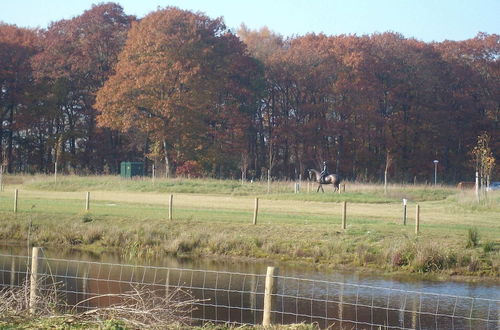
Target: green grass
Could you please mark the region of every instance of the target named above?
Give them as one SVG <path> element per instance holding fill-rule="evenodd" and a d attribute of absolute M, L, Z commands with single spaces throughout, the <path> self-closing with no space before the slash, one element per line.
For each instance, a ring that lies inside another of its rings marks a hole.
<path fill-rule="evenodd" d="M 349 183 L 346 194 L 276 192 L 287 187 L 291 189 L 290 183 L 274 183 L 272 194 L 266 195 L 267 185 L 214 180 L 164 180 L 153 187 L 149 180 L 122 180 L 116 177 L 61 177 L 56 186 L 50 178 L 42 177 L 12 177 L 5 191 L 0 193 L 0 239 L 26 241 L 29 221 L 33 222 L 31 237 L 32 243 L 43 246 L 51 245 L 100 251 L 117 250 L 128 256 L 144 258 L 165 254 L 199 256 L 262 258 L 308 263 L 323 267 L 346 268 L 358 267 L 387 272 L 451 274 L 498 277 L 500 261 L 500 223 L 500 193 L 490 194 L 487 202 L 477 204 L 472 193 L 457 193 L 453 188 L 420 186 L 391 186 L 386 197 L 381 186 Z M 416 201 L 421 207 L 421 232 L 417 237 L 414 232 L 414 210 Z M 479 240 L 475 246 L 466 249 L 470 227 L 477 228 Z M 341 230 L 341 202 L 347 200 L 347 231 Z M 402 225 L 402 196 L 409 198 L 407 227 Z M 169 192 L 174 194 L 173 222 L 167 220 L 168 211 L 167 206 Z M 257 226 L 252 225 L 254 196 L 260 196 Z M 12 212 L 14 187 L 19 189 L 18 214 Z M 85 191 L 91 191 L 90 213 L 85 213 Z M 184 187 L 197 188 L 195 193 L 179 193 Z M 199 193 L 204 189 L 211 192 Z"/>
<path fill-rule="evenodd" d="M 13 182 L 23 182 L 24 187 L 35 190 L 76 192 L 81 191 L 118 191 L 141 192 L 174 193 L 215 194 L 238 196 L 268 195 L 268 187 L 267 182 L 246 182 L 242 184 L 240 181 L 230 180 L 202 179 L 156 179 L 154 183 L 150 178 L 123 179 L 118 176 L 89 176 L 85 177 L 73 176 L 60 176 L 55 183 L 53 177 L 40 175 L 19 177 Z M 314 193 L 317 187 L 316 183 L 309 183 L 309 193 L 307 181 L 302 181 L 301 193 L 293 194 L 293 182 L 286 182 L 278 181 L 271 184 L 269 198 L 275 199 L 321 201 L 328 202 L 343 200 L 364 203 L 384 203 L 400 201 L 404 198 L 416 201 L 442 200 L 455 193 L 454 189 L 447 187 L 439 187 L 404 185 L 391 185 L 388 194 L 384 194 L 383 188 L 379 185 L 365 184 L 346 182 L 346 194 L 332 194 L 332 186 L 325 185 L 325 193 Z"/>

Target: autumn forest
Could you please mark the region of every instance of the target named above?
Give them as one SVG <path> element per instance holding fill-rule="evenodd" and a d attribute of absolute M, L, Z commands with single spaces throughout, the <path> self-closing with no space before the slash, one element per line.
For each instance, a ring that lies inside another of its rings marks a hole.
<path fill-rule="evenodd" d="M 439 161 L 439 176 L 443 182 L 472 181 L 474 172 L 471 152 L 481 134 L 487 133 L 494 158 L 500 157 L 500 35 L 479 33 L 475 38 L 461 41 L 424 42 L 392 32 L 363 35 L 339 35 L 309 34 L 302 36 L 284 37 L 266 28 L 252 30 L 243 25 L 234 31 L 225 26 L 223 19 L 171 7 L 157 10 L 140 19 L 126 14 L 115 2 L 95 6 L 76 17 L 51 23 L 46 29 L 30 29 L 0 23 L 0 157 L 5 170 L 11 173 L 53 173 L 56 161 L 59 172 L 83 174 L 117 174 L 122 161 L 144 161 L 149 172 L 153 164 L 161 174 L 254 179 L 265 178 L 269 170 L 274 178 L 293 179 L 326 161 L 331 171 L 351 180 L 381 181 L 387 168 L 391 182 L 424 182 L 432 180 L 435 159 Z M 498 166 L 493 174 L 500 180 Z"/>

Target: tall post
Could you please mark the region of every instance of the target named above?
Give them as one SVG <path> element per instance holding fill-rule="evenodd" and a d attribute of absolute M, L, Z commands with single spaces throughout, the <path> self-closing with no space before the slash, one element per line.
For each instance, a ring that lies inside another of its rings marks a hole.
<path fill-rule="evenodd" d="M 252 315 L 254 320 L 254 324 L 257 324 L 256 316 L 257 298 L 257 275 L 253 274 L 248 276 L 250 276 L 250 286 L 249 299 L 249 303 Z"/>
<path fill-rule="evenodd" d="M 403 200 L 403 225 L 407 226 L 406 225 L 407 215 L 407 200 L 405 197 Z"/>
<path fill-rule="evenodd" d="M 87 294 L 88 290 L 89 272 L 89 269 L 87 268 L 86 267 L 83 274 L 82 283 L 82 300 L 86 300 L 88 298 Z"/>
<path fill-rule="evenodd" d="M 343 310 L 344 292 L 344 282 L 341 282 L 340 287 L 339 299 L 338 306 L 338 317 L 340 321 L 341 328 L 342 330 L 343 314 Z"/>
<path fill-rule="evenodd" d="M 419 220 L 420 213 L 419 204 L 416 204 L 416 209 L 415 226 L 415 234 L 418 235 L 419 231 L 419 226 L 420 218 Z"/>
<path fill-rule="evenodd" d="M 167 269 L 167 271 L 165 283 L 165 297 L 168 301 L 170 298 L 170 292 L 169 288 L 170 276 L 170 269 Z"/>
<path fill-rule="evenodd" d="M 434 186 L 438 185 L 437 184 L 437 166 L 439 162 L 438 160 L 435 160 L 433 161 L 434 165 Z"/>
<path fill-rule="evenodd" d="M 257 223 L 258 210 L 259 198 L 255 198 L 254 214 L 253 217 L 253 225 L 256 225 Z"/>
<path fill-rule="evenodd" d="M 267 191 L 268 195 L 270 192 L 271 176 L 270 177 L 271 172 L 270 169 L 268 169 L 267 174 L 267 182 L 268 180 L 267 184 L 268 183 Z"/>
<path fill-rule="evenodd" d="M 36 306 L 38 298 L 38 260 L 39 252 L 40 248 L 36 247 L 33 247 L 32 252 L 31 264 L 30 283 L 30 288 L 29 307 L 29 311 L 32 315 L 36 313 Z"/>
<path fill-rule="evenodd" d="M 173 196 L 174 195 L 170 194 L 169 199 L 169 206 L 168 215 L 168 219 L 171 220 L 173 219 Z"/>
<path fill-rule="evenodd" d="M 89 211 L 90 207 L 90 192 L 86 192 L 86 199 L 85 210 L 88 211 Z"/>
<path fill-rule="evenodd" d="M 152 168 L 152 181 L 154 186 L 155 182 L 155 173 L 156 175 L 155 170 L 155 165 L 153 161 Z"/>
<path fill-rule="evenodd" d="M 15 284 L 16 272 L 16 266 L 15 257 L 13 256 L 11 261 L 11 265 L 10 282 L 10 287 L 13 288 L 14 288 Z"/>
<path fill-rule="evenodd" d="M 265 282 L 264 305 L 262 326 L 266 327 L 271 325 L 272 321 L 272 311 L 274 303 L 274 294 L 276 293 L 277 283 L 275 283 L 275 278 L 278 272 L 278 269 L 274 267 L 267 267 L 267 270 Z"/>
<path fill-rule="evenodd" d="M 346 230 L 346 206 L 347 202 L 345 201 L 343 201 L 342 206 L 342 229 Z"/>
<path fill-rule="evenodd" d="M 18 207 L 18 189 L 15 189 L 14 194 L 14 213 L 17 213 Z"/>

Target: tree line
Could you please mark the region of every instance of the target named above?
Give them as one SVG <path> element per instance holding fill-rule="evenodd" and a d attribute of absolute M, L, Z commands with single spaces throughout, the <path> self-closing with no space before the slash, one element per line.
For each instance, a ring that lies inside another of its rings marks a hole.
<path fill-rule="evenodd" d="M 118 173 L 121 161 L 145 161 L 148 169 L 153 165 L 167 173 L 260 179 L 271 173 L 272 177 L 295 179 L 326 161 L 331 171 L 351 179 L 378 181 L 388 172 L 390 179 L 397 182 L 430 181 L 434 172 L 433 160 L 439 160 L 439 177 L 449 182 L 473 179 L 474 169 L 472 152 L 479 136 L 486 136 L 494 156 L 500 154 L 500 35 L 480 33 L 470 40 L 427 43 L 391 32 L 360 36 L 311 34 L 286 38 L 265 28 L 253 31 L 242 24 L 235 32 L 228 29 L 222 19 L 172 7 L 157 10 L 140 19 L 126 14 L 119 4 L 107 3 L 94 6 L 77 17 L 52 23 L 45 29 L 28 29 L 0 23 L 0 154 L 4 169 L 9 172 L 51 173 L 56 165 L 61 173 Z"/>

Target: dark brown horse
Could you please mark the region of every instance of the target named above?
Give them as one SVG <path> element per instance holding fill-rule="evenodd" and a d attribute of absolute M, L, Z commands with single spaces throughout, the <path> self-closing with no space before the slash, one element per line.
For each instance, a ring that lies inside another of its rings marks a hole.
<path fill-rule="evenodd" d="M 322 185 L 325 184 L 332 184 L 333 186 L 333 190 L 334 192 L 339 191 L 340 177 L 336 174 L 330 174 L 325 177 L 323 181 L 320 181 L 321 177 L 321 172 L 314 169 L 310 169 L 308 170 L 309 174 L 309 179 L 314 181 L 318 183 L 317 193 L 321 189 L 323 193 L 324 191 Z"/>

